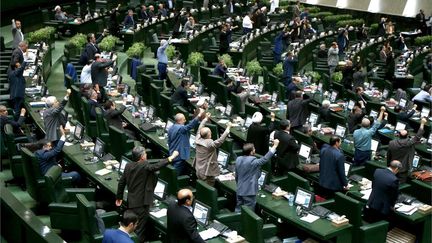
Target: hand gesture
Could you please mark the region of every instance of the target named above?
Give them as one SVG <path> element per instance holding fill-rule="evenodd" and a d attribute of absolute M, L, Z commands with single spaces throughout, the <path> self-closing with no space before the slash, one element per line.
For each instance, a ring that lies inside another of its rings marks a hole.
<path fill-rule="evenodd" d="M 25 116 L 26 112 L 26 109 L 25 108 L 21 108 L 20 115 L 21 116 Z"/>
<path fill-rule="evenodd" d="M 65 131 L 62 125 L 60 125 L 59 128 L 61 136 L 64 136 L 65 135 Z"/>
<path fill-rule="evenodd" d="M 422 126 L 423 125 L 427 123 L 427 119 L 426 118 L 422 118 L 421 121 Z"/>
<path fill-rule="evenodd" d="M 234 125 L 230 122 L 229 121 L 226 125 L 228 130 Z"/>
<path fill-rule="evenodd" d="M 67 89 L 66 92 L 66 96 L 70 96 L 71 92 L 71 89 Z"/>
<path fill-rule="evenodd" d="M 115 204 L 117 207 L 120 207 L 122 203 L 122 200 L 120 199 L 116 199 Z"/>
<path fill-rule="evenodd" d="M 381 106 L 380 110 L 382 111 L 380 112 L 384 112 L 386 110 L 385 106 Z"/>
<path fill-rule="evenodd" d="M 274 139 L 273 142 L 273 147 L 276 148 L 278 146 L 280 141 L 278 139 Z"/>
<path fill-rule="evenodd" d="M 272 112 L 270 114 L 271 119 L 275 119 L 275 114 L 276 113 Z"/>

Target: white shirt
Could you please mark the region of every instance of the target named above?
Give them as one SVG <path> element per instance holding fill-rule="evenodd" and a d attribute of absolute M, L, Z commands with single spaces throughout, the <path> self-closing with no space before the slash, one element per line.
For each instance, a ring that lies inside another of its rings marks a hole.
<path fill-rule="evenodd" d="M 249 16 L 245 16 L 243 19 L 243 20 L 242 24 L 243 28 L 247 28 L 252 29 L 253 27 L 252 22 Z"/>
<path fill-rule="evenodd" d="M 278 9 L 279 5 L 279 0 L 272 0 L 271 3 L 270 9 L 270 13 L 274 12 L 277 7 Z"/>
<path fill-rule="evenodd" d="M 90 84 L 92 83 L 91 74 L 91 64 L 89 65 L 85 65 L 82 70 L 80 77 L 80 83 L 90 83 Z"/>

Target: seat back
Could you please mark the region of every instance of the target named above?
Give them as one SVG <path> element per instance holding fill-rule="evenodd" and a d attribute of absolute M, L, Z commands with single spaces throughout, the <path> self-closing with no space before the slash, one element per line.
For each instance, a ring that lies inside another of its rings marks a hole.
<path fill-rule="evenodd" d="M 90 125 L 90 106 L 88 101 L 85 97 L 81 97 L 81 109 L 83 116 L 84 124 L 86 132 L 86 134 L 90 136 L 91 137 L 95 137 L 90 134 L 96 134 L 96 131 L 93 131 L 91 126 Z"/>
<path fill-rule="evenodd" d="M 155 111 L 156 114 L 154 115 L 159 116 L 160 114 L 158 113 L 161 113 L 159 108 L 161 103 L 160 94 L 160 93 L 163 89 L 157 86 L 157 85 L 153 83 L 151 84 L 150 85 L 150 94 L 151 104 L 156 108 Z"/>
<path fill-rule="evenodd" d="M 313 146 L 314 141 L 313 140 L 311 137 L 302 132 L 298 130 L 294 130 L 293 135 L 298 142 L 300 143 L 304 143 L 308 145 Z"/>
<path fill-rule="evenodd" d="M 310 185 L 308 180 L 304 178 L 293 172 L 288 172 L 287 179 L 288 182 L 286 186 L 287 191 L 295 193 L 297 188 L 298 187 L 311 191 L 312 189 Z"/>
<path fill-rule="evenodd" d="M 168 166 L 163 167 L 160 169 L 159 178 L 167 182 L 167 193 L 170 195 L 176 196 L 179 188 L 179 184 L 177 178 L 177 174 L 175 169 L 172 165 L 168 165 Z"/>
<path fill-rule="evenodd" d="M 72 85 L 71 88 L 70 103 L 73 109 L 79 112 L 75 112 L 76 118 L 81 124 L 85 124 L 84 123 L 83 113 L 78 111 L 82 110 L 81 107 L 81 100 L 80 102 L 81 93 L 79 87 L 76 85 Z"/>
<path fill-rule="evenodd" d="M 41 174 L 37 159 L 31 151 L 27 148 L 23 147 L 21 150 L 22 158 L 26 189 L 30 196 L 35 200 L 42 203 L 46 203 L 47 202 L 45 182 L 43 175 Z"/>
<path fill-rule="evenodd" d="M 253 212 L 250 208 L 246 206 L 242 206 L 241 209 L 241 234 L 248 242 L 253 243 L 262 243 L 264 242 L 263 235 L 263 219 Z"/>
<path fill-rule="evenodd" d="M 12 174 L 15 179 L 22 179 L 24 175 L 23 172 L 22 164 L 20 163 L 19 159 L 14 159 L 14 155 L 15 156 L 19 155 L 18 152 L 15 141 L 15 136 L 12 125 L 11 127 L 11 124 L 6 124 L 4 128 L 4 132 L 5 138 L 4 136 L 5 141 L 4 141 L 7 148 L 7 153 L 9 158 L 11 170 Z"/>
<path fill-rule="evenodd" d="M 98 226 L 95 218 L 96 212 L 96 210 L 94 204 L 90 203 L 87 199 L 83 194 L 78 194 L 76 195 L 77 199 L 77 204 L 78 212 L 82 235 L 86 242 L 93 242 L 94 237 L 93 236 L 100 234 Z"/>
<path fill-rule="evenodd" d="M 218 81 L 214 87 L 215 90 L 214 90 L 219 102 L 224 106 L 226 106 L 228 103 L 228 98 L 229 100 L 227 87 L 221 80 L 219 83 Z M 209 75 L 209 77 L 212 76 L 214 75 Z"/>
<path fill-rule="evenodd" d="M 343 194 L 344 193 L 337 192 L 335 195 L 335 206 L 334 208 L 339 215 L 346 215 L 352 225 L 358 227 L 362 225 L 362 216 L 361 218 L 363 205 L 358 201 L 350 197 Z"/>
<path fill-rule="evenodd" d="M 64 203 L 69 201 L 68 196 L 63 185 L 62 178 L 62 171 L 61 167 L 57 166 L 52 166 L 46 173 L 44 177 L 45 177 L 45 182 L 47 190 L 47 194 L 46 196 L 49 203 L 53 202 L 60 203 Z"/>
<path fill-rule="evenodd" d="M 342 115 L 335 114 L 332 112 L 330 112 L 330 126 L 334 128 L 336 128 L 338 124 L 342 126 L 344 126 L 346 123 L 347 122 L 345 117 L 341 116 Z"/>
<path fill-rule="evenodd" d="M 214 219 L 217 214 L 219 213 L 218 200 L 218 194 L 216 189 L 205 182 L 201 180 L 197 180 L 196 187 L 196 199 L 211 207 L 211 219 Z"/>
<path fill-rule="evenodd" d="M 233 92 L 231 92 L 230 95 L 231 104 L 233 105 L 233 110 L 234 114 L 240 114 L 240 113 L 244 114 L 244 112 L 245 108 L 241 106 L 244 106 L 241 99 L 239 95 Z"/>
<path fill-rule="evenodd" d="M 152 41 L 155 42 L 159 42 L 159 41 L 158 37 L 156 33 L 152 34 Z"/>
<path fill-rule="evenodd" d="M 123 155 L 128 152 L 127 151 L 126 145 L 128 138 L 126 134 L 121 130 L 114 126 L 110 125 L 109 128 L 109 138 L 111 142 L 110 151 L 113 156 L 119 161 L 120 161 L 122 155 Z"/>
<path fill-rule="evenodd" d="M 162 108 L 164 112 L 160 112 L 162 113 L 158 116 L 161 117 L 164 121 L 166 120 L 173 117 L 173 111 L 172 107 L 170 103 L 170 97 L 164 94 L 160 94 L 160 100 L 161 108 Z"/>

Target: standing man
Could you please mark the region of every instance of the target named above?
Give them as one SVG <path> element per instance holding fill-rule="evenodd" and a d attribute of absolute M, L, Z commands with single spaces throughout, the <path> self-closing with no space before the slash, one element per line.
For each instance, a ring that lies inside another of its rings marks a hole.
<path fill-rule="evenodd" d="M 167 159 L 161 160 L 157 163 L 149 163 L 147 160 L 147 155 L 144 147 L 138 146 L 132 150 L 132 155 L 135 162 L 127 164 L 118 184 L 118 186 L 115 204 L 118 206 L 122 205 L 124 192 L 126 185 L 128 189 L 127 198 L 128 208 L 138 215 L 138 224 L 135 232 L 137 235 L 140 242 L 144 242 L 145 238 L 145 229 L 149 214 L 149 209 L 153 202 L 153 193 L 158 180 L 156 172 L 173 161 L 177 157 L 178 153 L 177 151 L 173 151 Z"/>
<path fill-rule="evenodd" d="M 422 35 L 427 35 L 427 30 L 426 17 L 423 10 L 421 8 L 419 12 L 415 17 L 418 22 L 418 29 L 420 29 L 422 33 Z"/>
<path fill-rule="evenodd" d="M 123 214 L 121 221 L 119 222 L 120 226 L 118 229 L 107 229 L 105 230 L 103 238 L 102 243 L 115 243 L 119 242 L 124 243 L 131 243 L 135 242 L 131 239 L 130 234 L 132 234 L 135 230 L 138 224 L 138 216 L 131 210 L 126 210 Z"/>
<path fill-rule="evenodd" d="M 20 42 L 24 41 L 24 34 L 22 33 L 21 26 L 21 22 L 18 20 L 12 19 L 12 31 L 13 39 L 12 48 L 17 48 Z"/>
<path fill-rule="evenodd" d="M 329 144 L 324 144 L 321 149 L 320 154 L 320 167 L 319 182 L 321 191 L 320 195 L 326 198 L 333 197 L 335 192 L 347 190 L 348 182 L 345 173 L 344 165 L 345 161 L 345 157 L 340 150 L 341 143 L 341 139 L 337 136 L 332 136 L 330 139 Z"/>
<path fill-rule="evenodd" d="M 200 113 L 195 118 L 185 126 L 186 120 L 184 114 L 178 112 L 175 116 L 175 124 L 171 126 L 171 127 L 168 131 L 168 144 L 170 153 L 177 151 L 179 152 L 179 156 L 174 162 L 173 160 L 173 165 L 177 172 L 178 176 L 186 174 L 187 171 L 185 166 L 186 160 L 190 159 L 190 145 L 189 141 L 190 135 L 190 130 L 198 126 L 200 117 L 204 116 L 204 111 L 200 109 Z"/>
<path fill-rule="evenodd" d="M 399 191 L 399 181 L 395 174 L 402 168 L 402 164 L 399 161 L 395 160 L 390 163 L 389 168 L 381 169 L 376 169 L 374 173 L 374 178 L 372 182 L 372 191 L 369 198 L 365 211 L 365 219 L 370 223 L 382 220 L 388 220 L 389 213 L 394 210 L 394 206 L 398 197 Z"/>
<path fill-rule="evenodd" d="M 229 51 L 229 47 L 231 40 L 232 31 L 230 26 L 228 25 L 230 24 L 223 24 L 222 27 L 219 37 L 220 42 L 219 43 L 219 47 L 220 55 L 222 55 L 228 52 Z"/>
<path fill-rule="evenodd" d="M 268 162 L 275 153 L 279 143 L 278 139 L 273 140 L 273 145 L 271 149 L 267 152 L 265 156 L 259 159 L 255 155 L 255 150 L 254 145 L 250 143 L 246 143 L 243 147 L 243 155 L 237 158 L 236 163 L 236 170 L 235 177 L 237 185 L 237 204 L 235 210 L 236 212 L 240 212 L 241 206 L 245 205 L 249 207 L 253 210 L 255 209 L 256 201 L 256 195 L 259 189 L 258 186 L 258 180 L 261 174 L 261 166 Z"/>
<path fill-rule="evenodd" d="M 8 69 L 8 74 L 10 89 L 10 99 L 12 102 L 15 116 L 17 116 L 18 115 L 25 97 L 25 92 L 26 82 L 23 73 L 27 63 L 23 61 L 22 65 L 18 62 L 13 65 L 12 64 L 9 70 Z"/>
<path fill-rule="evenodd" d="M 288 115 L 288 119 L 291 123 L 291 131 L 295 129 L 299 129 L 300 128 L 305 124 L 307 119 L 309 115 L 308 105 L 311 100 L 310 98 L 306 99 L 303 99 L 303 95 L 302 91 L 296 91 L 294 95 L 295 97 L 294 99 L 289 101 L 287 107 Z"/>
<path fill-rule="evenodd" d="M 228 121 L 227 126 L 223 134 L 217 139 L 213 141 L 211 130 L 207 127 L 205 125 L 209 118 L 207 115 L 202 121 L 198 129 L 195 142 L 196 146 L 196 151 L 194 165 L 196 172 L 197 178 L 202 180 L 213 187 L 215 183 L 215 177 L 220 174 L 217 158 L 217 149 L 222 145 L 229 133 L 232 126 L 232 124 Z"/>
<path fill-rule="evenodd" d="M 412 163 L 415 153 L 415 144 L 419 143 L 424 133 L 424 126 L 427 122 L 426 118 L 422 118 L 419 129 L 416 135 L 412 138 L 408 138 L 408 132 L 405 130 L 398 131 L 399 139 L 390 141 L 387 153 L 387 161 L 389 165 L 391 161 L 396 160 L 400 161 L 402 166 L 399 170 L 399 172 L 396 176 L 400 179 L 400 183 L 405 183 L 409 173 L 412 169 Z"/>
<path fill-rule="evenodd" d="M 99 43 L 105 35 L 105 30 L 102 35 L 97 39 L 95 38 L 95 34 L 93 33 L 91 33 L 87 35 L 87 39 L 88 43 L 87 43 L 83 54 L 81 58 L 83 60 L 80 60 L 81 64 L 84 65 L 90 60 L 94 60 L 95 58 L 96 53 L 100 53 L 100 50 L 98 46 L 97 47 L 97 43 Z"/>
<path fill-rule="evenodd" d="M 10 64 L 10 66 L 13 65 L 15 65 L 17 62 L 21 64 L 22 65 L 24 61 L 24 53 L 28 52 L 27 51 L 28 45 L 26 41 L 23 41 L 19 43 L 18 46 L 12 53 Z"/>
<path fill-rule="evenodd" d="M 296 64 L 298 60 L 294 56 L 292 52 L 290 50 L 287 54 L 283 63 L 283 78 L 285 87 L 287 90 L 289 85 L 292 81 L 292 77 L 294 72 L 295 63 Z M 289 94 L 286 94 L 287 98 Z"/>
<path fill-rule="evenodd" d="M 376 120 L 371 128 L 369 128 L 371 121 L 367 118 L 363 118 L 361 124 L 361 128 L 355 130 L 353 134 L 354 144 L 355 149 L 353 163 L 356 165 L 363 165 L 367 161 L 371 159 L 371 141 L 372 137 L 381 124 L 384 114 L 385 108 L 386 107 L 382 106 L 378 119 Z"/>
<path fill-rule="evenodd" d="M 91 66 L 91 74 L 92 84 L 95 85 L 97 84 L 100 89 L 102 100 L 103 101 L 107 100 L 106 99 L 106 95 L 104 87 L 107 85 L 108 73 L 108 68 L 114 65 L 115 59 L 107 61 L 101 58 L 100 54 L 98 53 L 96 54 L 95 55 L 95 60 Z"/>
<path fill-rule="evenodd" d="M 166 54 L 165 51 L 169 44 L 171 39 L 171 37 L 167 40 L 161 40 L 160 45 L 160 46 L 157 50 L 158 70 L 159 76 L 159 80 L 165 80 L 167 77 L 167 69 L 168 59 Z"/>
<path fill-rule="evenodd" d="M 263 155 L 267 153 L 269 145 L 268 147 L 269 136 L 272 131 L 273 131 L 274 127 L 275 114 L 272 111 L 270 115 L 271 119 L 271 122 L 269 126 L 262 126 L 261 121 L 262 123 L 263 116 L 261 112 L 255 112 L 252 117 L 252 124 L 248 127 L 246 142 L 249 143 L 253 143 L 257 154 Z"/>
<path fill-rule="evenodd" d="M 167 212 L 167 232 L 169 232 L 167 235 L 169 243 L 185 242 L 202 243 L 206 243 L 201 237 L 198 232 L 196 219 L 192 213 L 192 208 L 194 197 L 192 191 L 188 189 L 181 189 L 177 195 L 177 203 L 174 202 L 169 205 Z"/>
<path fill-rule="evenodd" d="M 285 46 L 284 44 L 288 38 L 290 34 L 290 32 L 288 28 L 287 27 L 277 35 L 274 41 L 274 46 L 273 50 L 274 56 L 274 63 L 277 64 L 280 62 L 281 62 L 281 54 L 283 53 Z M 288 54 L 293 54 L 290 52 L 288 52 Z M 285 61 L 284 64 L 285 66 Z"/>
<path fill-rule="evenodd" d="M 55 96 L 51 96 L 46 99 L 46 104 L 48 108 L 43 113 L 43 117 L 46 136 L 45 138 L 50 142 L 59 140 L 60 138 L 58 129 L 64 120 L 64 118 L 61 112 L 67 103 L 72 90 L 68 89 L 67 88 L 66 95 L 60 104 Z"/>
<path fill-rule="evenodd" d="M 274 139 L 278 139 L 280 142 L 280 146 L 276 149 L 277 157 L 275 157 L 276 163 L 280 172 L 293 170 L 299 164 L 298 151 L 300 147 L 294 137 L 290 133 L 290 122 L 287 120 L 282 120 L 280 123 L 280 130 L 275 132 Z"/>
<path fill-rule="evenodd" d="M 338 45 L 336 42 L 332 42 L 331 46 L 328 51 L 327 56 L 327 61 L 329 69 L 329 77 L 332 77 L 333 74 L 339 61 L 339 50 Z"/>

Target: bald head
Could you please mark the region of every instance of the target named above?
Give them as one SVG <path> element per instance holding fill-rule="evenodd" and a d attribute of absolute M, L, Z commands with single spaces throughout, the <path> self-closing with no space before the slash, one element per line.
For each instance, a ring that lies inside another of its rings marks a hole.
<path fill-rule="evenodd" d="M 370 126 L 370 120 L 366 118 L 363 118 L 361 124 L 361 126 L 366 128 Z"/>
<path fill-rule="evenodd" d="M 408 136 L 408 134 L 407 130 L 400 130 L 399 133 L 399 137 L 404 139 L 405 138 L 409 137 Z"/>
<path fill-rule="evenodd" d="M 174 118 L 175 118 L 176 123 L 179 124 L 184 124 L 186 122 L 186 118 L 185 118 L 184 114 L 180 113 L 177 113 Z"/>
<path fill-rule="evenodd" d="M 211 138 L 211 130 L 207 127 L 205 127 L 201 129 L 200 132 L 200 136 L 203 138 L 207 139 Z"/>
<path fill-rule="evenodd" d="M 189 189 L 182 189 L 178 191 L 177 195 L 177 199 L 178 205 L 182 205 L 191 206 L 193 201 L 193 194 L 191 190 Z"/>
<path fill-rule="evenodd" d="M 402 166 L 401 162 L 397 160 L 393 160 L 392 162 L 391 160 L 389 167 L 395 175 L 396 173 L 397 175 L 398 171 L 402 168 Z"/>

